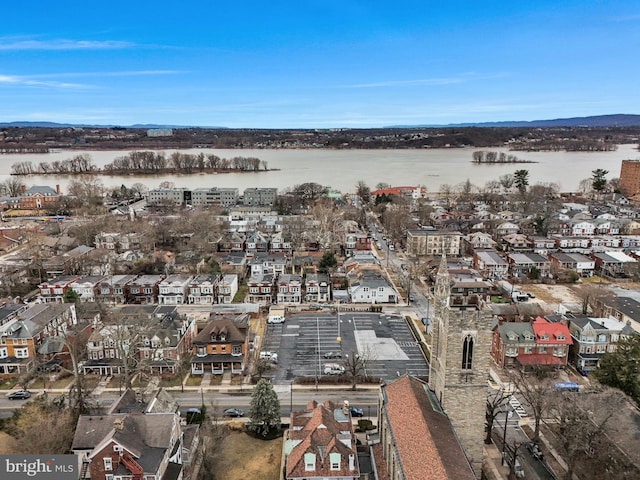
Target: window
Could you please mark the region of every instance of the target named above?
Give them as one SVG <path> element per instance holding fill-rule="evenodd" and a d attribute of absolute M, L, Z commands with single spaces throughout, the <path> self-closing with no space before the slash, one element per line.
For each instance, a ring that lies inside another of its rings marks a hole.
<path fill-rule="evenodd" d="M 112 459 L 109 457 L 105 457 L 103 458 L 104 466 L 104 470 L 107 471 L 112 471 Z"/>
<path fill-rule="evenodd" d="M 305 471 L 315 471 L 315 465 L 316 455 L 312 453 L 305 453 L 304 455 Z"/>
<path fill-rule="evenodd" d="M 105 476 L 105 480 L 114 480 L 114 478 L 113 474 L 106 474 Z"/>
<path fill-rule="evenodd" d="M 241 355 L 242 352 L 241 347 L 240 345 L 236 345 L 232 346 L 232 354 L 235 355 Z"/>
<path fill-rule="evenodd" d="M 14 348 L 15 357 L 18 358 L 27 358 L 29 357 L 28 350 L 27 348 L 16 348 L 15 350 Z"/>
<path fill-rule="evenodd" d="M 538 348 L 538 352 L 542 354 L 545 354 L 546 352 L 546 347 L 544 346 L 539 346 Z"/>
<path fill-rule="evenodd" d="M 340 465 L 341 455 L 338 453 L 330 453 L 330 469 L 333 470 L 338 470 L 340 469 Z"/>
<path fill-rule="evenodd" d="M 474 342 L 472 337 L 469 335 L 464 338 L 463 342 L 462 359 L 462 369 L 469 370 L 473 368 L 473 354 Z"/>
<path fill-rule="evenodd" d="M 532 347 L 530 346 L 525 346 L 524 349 L 524 353 L 527 354 L 531 354 L 532 352 Z"/>
<path fill-rule="evenodd" d="M 206 356 L 206 347 L 202 346 L 198 346 L 200 347 L 197 347 L 197 356 Z"/>

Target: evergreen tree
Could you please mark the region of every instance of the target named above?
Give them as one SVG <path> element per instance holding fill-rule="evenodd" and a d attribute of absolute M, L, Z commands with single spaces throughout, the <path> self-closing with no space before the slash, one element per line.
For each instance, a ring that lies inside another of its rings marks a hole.
<path fill-rule="evenodd" d="M 594 372 L 596 379 L 604 384 L 621 390 L 632 398 L 636 403 L 640 404 L 640 335 L 634 334 L 626 338 L 620 339 L 617 343 L 617 347 L 615 351 L 606 353 L 601 360 L 599 366 Z"/>
<path fill-rule="evenodd" d="M 529 182 L 528 178 L 529 172 L 525 169 L 521 169 L 514 172 L 514 184 L 522 196 L 526 193 Z"/>
<path fill-rule="evenodd" d="M 609 172 L 603 169 L 597 169 L 592 171 L 592 187 L 596 192 L 601 193 L 605 188 L 607 183 L 606 176 Z"/>
<path fill-rule="evenodd" d="M 269 436 L 269 434 L 279 430 L 281 422 L 280 411 L 280 404 L 276 393 L 273 388 L 273 386 L 268 380 L 260 379 L 253 391 L 250 405 L 249 414 L 250 421 L 247 424 L 247 430 L 263 437 Z"/>
<path fill-rule="evenodd" d="M 320 272 L 325 273 L 329 271 L 329 269 L 337 267 L 337 262 L 334 252 L 328 251 L 324 253 L 322 258 L 319 263 L 318 267 Z"/>

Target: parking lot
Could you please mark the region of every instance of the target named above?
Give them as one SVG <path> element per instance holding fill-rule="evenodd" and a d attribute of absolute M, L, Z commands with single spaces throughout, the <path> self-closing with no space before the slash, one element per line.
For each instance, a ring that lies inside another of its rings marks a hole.
<path fill-rule="evenodd" d="M 269 351 L 278 354 L 278 363 L 270 374 L 275 384 L 290 384 L 295 377 L 323 375 L 325 364 L 342 364 L 342 358 L 324 358 L 328 352 L 338 352 L 345 357 L 355 351 L 366 360 L 366 376 L 379 377 L 387 381 L 405 373 L 426 377 L 428 373 L 428 366 L 418 345 L 404 319 L 398 315 L 389 315 L 374 313 L 341 313 L 338 320 L 338 315 L 325 313 L 288 315 L 284 324 L 268 324 L 262 344 L 262 351 Z"/>

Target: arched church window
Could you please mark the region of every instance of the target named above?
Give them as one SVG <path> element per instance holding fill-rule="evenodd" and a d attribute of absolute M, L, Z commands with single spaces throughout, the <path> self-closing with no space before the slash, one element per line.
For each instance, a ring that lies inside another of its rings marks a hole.
<path fill-rule="evenodd" d="M 463 339 L 462 360 L 462 369 L 467 370 L 471 370 L 473 367 L 473 355 L 474 341 L 472 336 L 468 335 Z"/>

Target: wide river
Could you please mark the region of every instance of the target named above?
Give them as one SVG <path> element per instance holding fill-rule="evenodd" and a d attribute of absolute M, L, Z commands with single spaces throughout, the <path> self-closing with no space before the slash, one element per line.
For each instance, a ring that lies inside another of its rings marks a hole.
<path fill-rule="evenodd" d="M 267 162 L 269 168 L 279 170 L 270 172 L 147 176 L 102 176 L 102 183 L 108 187 L 133 184 L 138 182 L 155 189 L 161 182 L 170 181 L 177 187 L 238 187 L 240 191 L 250 187 L 275 187 L 281 190 L 306 182 L 315 182 L 344 192 L 354 192 L 357 181 L 362 180 L 372 188 L 380 182 L 396 185 L 423 185 L 430 191 L 437 191 L 442 184 L 456 185 L 469 179 L 473 184 L 481 187 L 488 181 L 519 169 L 528 169 L 531 184 L 538 182 L 554 182 L 559 184 L 562 191 L 574 191 L 582 179 L 589 178 L 593 169 L 602 168 L 610 171 L 608 178 L 619 177 L 621 160 L 640 158 L 636 145 L 620 145 L 617 151 L 588 153 L 576 152 L 509 152 L 505 149 L 484 149 L 514 153 L 518 158 L 538 162 L 529 164 L 507 164 L 477 165 L 471 162 L 472 154 L 475 149 L 365 150 L 335 150 L 313 149 L 287 150 L 258 150 L 194 149 L 181 151 L 187 153 L 215 154 L 226 159 L 236 156 L 257 157 Z M 79 154 L 89 154 L 99 168 L 128 152 L 122 151 L 88 151 L 62 151 L 46 154 L 22 154 L 0 155 L 0 181 L 9 178 L 12 164 L 22 161 L 29 161 L 36 165 L 43 161 L 65 160 Z M 64 191 L 72 176 L 23 176 L 26 185 L 59 185 Z M 175 150 L 166 150 L 167 156 Z"/>

